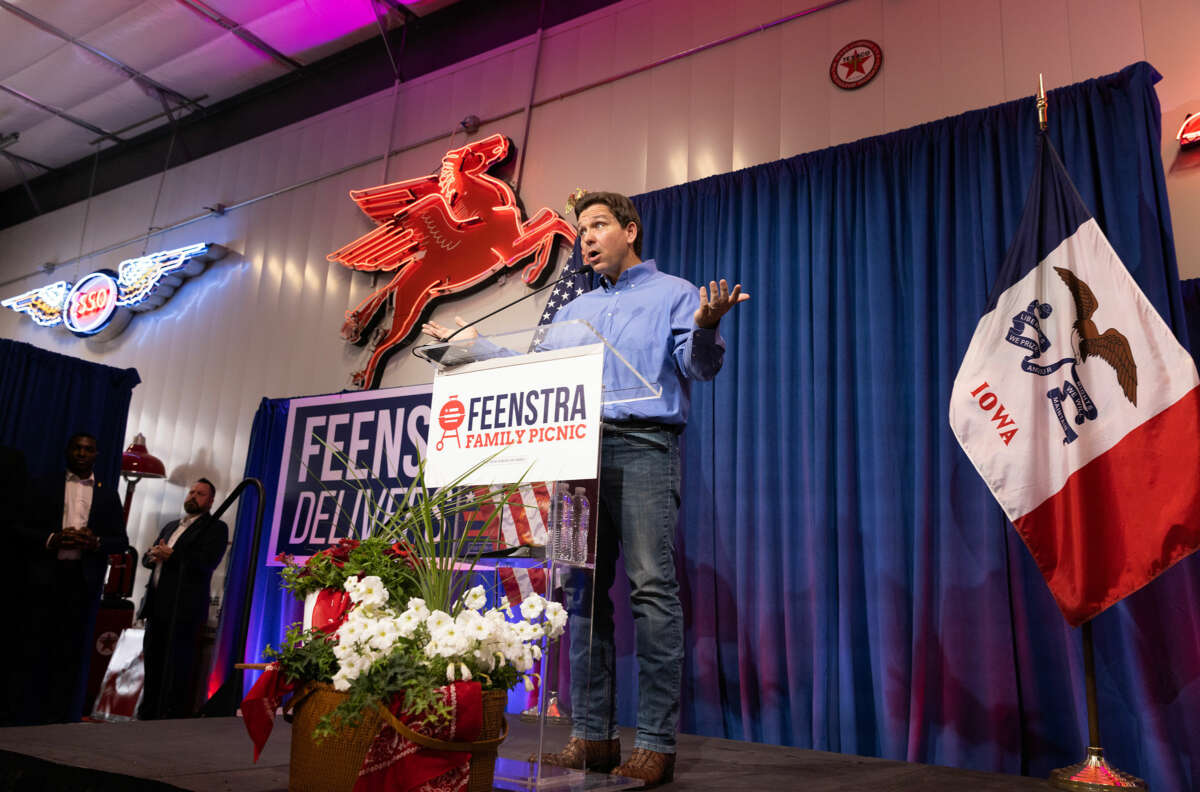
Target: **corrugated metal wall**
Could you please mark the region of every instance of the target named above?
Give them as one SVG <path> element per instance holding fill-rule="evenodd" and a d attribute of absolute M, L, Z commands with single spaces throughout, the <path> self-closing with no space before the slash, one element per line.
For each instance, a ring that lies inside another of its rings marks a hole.
<path fill-rule="evenodd" d="M 764 32 L 534 109 L 521 195 L 527 208 L 560 208 L 576 185 L 638 193 L 813 150 L 1031 94 L 1041 70 L 1048 88 L 1107 73 L 1145 57 L 1169 74 L 1159 88 L 1171 137 L 1183 108 L 1200 90 L 1189 40 L 1200 12 L 1186 0 L 853 0 Z M 124 334 L 107 344 L 85 343 L 60 330 L 45 330 L 9 311 L 0 312 L 0 333 L 64 353 L 139 370 L 144 382 L 134 392 L 128 432 L 142 432 L 172 473 L 170 482 L 141 484 L 131 518 L 130 539 L 142 550 L 180 507 L 187 482 L 202 474 L 211 477 L 225 493 L 241 476 L 251 420 L 260 398 L 340 391 L 367 353 L 340 340 L 343 313 L 372 291 L 373 277 L 328 264 L 324 256 L 370 227 L 345 193 L 384 181 L 381 159 L 341 175 L 152 238 L 150 252 L 200 241 L 220 242 L 233 251 L 152 313 L 136 317 Z M 176 169 L 148 179 L 0 233 L 0 282 L 31 272 L 46 261 L 64 261 L 200 214 L 206 206 L 235 204 L 384 153 L 393 114 L 393 91 L 388 91 Z M 809 7 L 803 0 L 750 0 L 719 4 L 690 0 L 630 0 L 546 32 L 537 83 L 539 101 Z M 525 106 L 537 44 L 531 38 L 404 85 L 396 93 L 394 148 L 442 134 L 438 140 L 397 155 L 387 165 L 391 181 L 434 171 L 445 149 L 465 139 L 450 133 L 464 116 L 494 117 Z M 829 61 L 842 44 L 871 37 L 884 47 L 884 71 L 866 88 L 846 93 L 829 83 Z M 64 277 L 69 279 L 144 252 L 141 242 L 8 285 L 4 297 Z M 471 318 L 527 290 L 511 276 L 503 284 L 441 306 L 435 316 L 447 323 L 456 312 Z M 425 365 L 401 350 L 386 367 L 384 386 L 428 381 Z M 484 326 L 492 331 L 533 324 L 541 308 L 535 299 Z M 1172 200 L 1189 205 L 1200 193 L 1186 173 L 1171 174 Z M 519 112 L 480 130 L 479 136 L 501 131 L 520 143 L 523 119 Z M 1200 243 L 1183 228 L 1180 259 L 1185 271 Z M 1164 148 L 1171 168 L 1174 145 Z"/>

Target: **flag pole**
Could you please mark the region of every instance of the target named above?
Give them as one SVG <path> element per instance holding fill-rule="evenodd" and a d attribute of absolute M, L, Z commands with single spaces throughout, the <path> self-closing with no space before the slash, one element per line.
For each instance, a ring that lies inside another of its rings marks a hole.
<path fill-rule="evenodd" d="M 1044 88 L 1042 73 L 1039 73 L 1038 82 L 1038 91 L 1036 99 L 1036 104 L 1038 117 L 1039 131 L 1045 132 L 1048 125 L 1048 118 L 1047 111 L 1048 103 Z"/>
<path fill-rule="evenodd" d="M 1094 792 L 1114 787 L 1149 789 L 1143 780 L 1112 767 L 1103 757 L 1099 731 L 1092 620 L 1084 622 L 1081 629 L 1084 659 L 1086 702 L 1087 707 L 1089 742 L 1086 757 L 1083 761 L 1070 766 L 1053 770 L 1049 775 L 1052 786 L 1058 789 L 1080 792 Z"/>

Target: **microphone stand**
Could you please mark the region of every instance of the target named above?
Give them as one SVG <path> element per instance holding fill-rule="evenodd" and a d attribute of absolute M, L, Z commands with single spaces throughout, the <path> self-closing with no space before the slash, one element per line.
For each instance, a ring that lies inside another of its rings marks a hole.
<path fill-rule="evenodd" d="M 591 265 L 585 264 L 576 269 L 568 271 L 558 278 L 537 288 L 482 316 L 464 325 L 440 340 L 444 343 L 448 342 L 460 333 L 489 318 L 511 307 L 516 304 L 552 287 L 557 285 L 563 281 L 583 273 L 589 273 L 593 271 Z M 412 351 L 416 355 L 414 347 Z"/>

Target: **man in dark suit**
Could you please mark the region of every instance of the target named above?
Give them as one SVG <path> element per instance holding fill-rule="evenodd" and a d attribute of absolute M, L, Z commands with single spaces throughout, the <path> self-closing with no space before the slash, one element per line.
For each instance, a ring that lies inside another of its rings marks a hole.
<path fill-rule="evenodd" d="M 79 721 L 85 704 L 83 700 L 94 627 L 109 554 L 120 552 L 128 545 L 121 502 L 113 489 L 96 480 L 92 470 L 98 453 L 96 437 L 78 432 L 67 441 L 66 471 L 35 481 L 30 492 L 28 519 L 17 528 L 26 562 L 29 601 L 26 613 L 29 623 L 22 651 L 29 672 L 22 721 L 36 723 Z"/>
<path fill-rule="evenodd" d="M 144 643 L 145 682 L 139 716 L 142 720 L 192 716 L 192 678 L 198 652 L 201 633 L 207 620 L 211 578 L 226 549 L 228 529 L 224 522 L 215 519 L 209 514 L 215 497 L 215 486 L 202 477 L 190 489 L 184 501 L 185 516 L 164 526 L 155 543 L 143 554 L 142 565 L 153 570 L 139 616 L 147 622 Z"/>

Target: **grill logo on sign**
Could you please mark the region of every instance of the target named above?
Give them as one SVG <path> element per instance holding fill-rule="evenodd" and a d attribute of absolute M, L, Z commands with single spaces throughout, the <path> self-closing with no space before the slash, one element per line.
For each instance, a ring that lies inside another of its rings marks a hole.
<path fill-rule="evenodd" d="M 463 403 L 455 396 L 451 396 L 441 409 L 438 418 L 439 424 L 443 431 L 442 437 L 437 444 L 437 450 L 444 450 L 445 440 L 452 437 L 461 449 L 461 439 L 458 431 L 465 418 L 465 411 Z"/>
<path fill-rule="evenodd" d="M 220 245 L 200 243 L 188 247 L 165 251 L 121 262 L 116 272 L 105 269 L 90 273 L 74 284 L 60 281 L 0 301 L 0 305 L 27 315 L 40 326 L 51 327 L 61 324 L 77 336 L 88 337 L 104 333 L 109 337 L 117 335 L 128 324 L 130 313 L 152 310 L 165 302 L 185 278 L 202 271 L 207 262 L 221 258 L 227 252 Z"/>
<path fill-rule="evenodd" d="M 576 231 L 551 209 L 543 208 L 526 221 L 511 186 L 487 172 L 508 158 L 512 145 L 507 137 L 496 134 L 445 153 L 438 173 L 368 189 L 351 191 L 350 196 L 378 227 L 326 257 L 358 271 L 395 273 L 389 282 L 347 313 L 341 332 L 346 340 L 358 344 L 390 301 L 394 311 L 390 329 L 381 331 L 365 368 L 351 375 L 354 386 L 367 389 L 376 385 L 384 359 L 395 348 L 417 334 L 421 318 L 437 299 L 478 286 L 500 271 L 532 258 L 521 274 L 524 282 L 532 285 L 542 277 L 557 240 L 573 244 Z"/>

